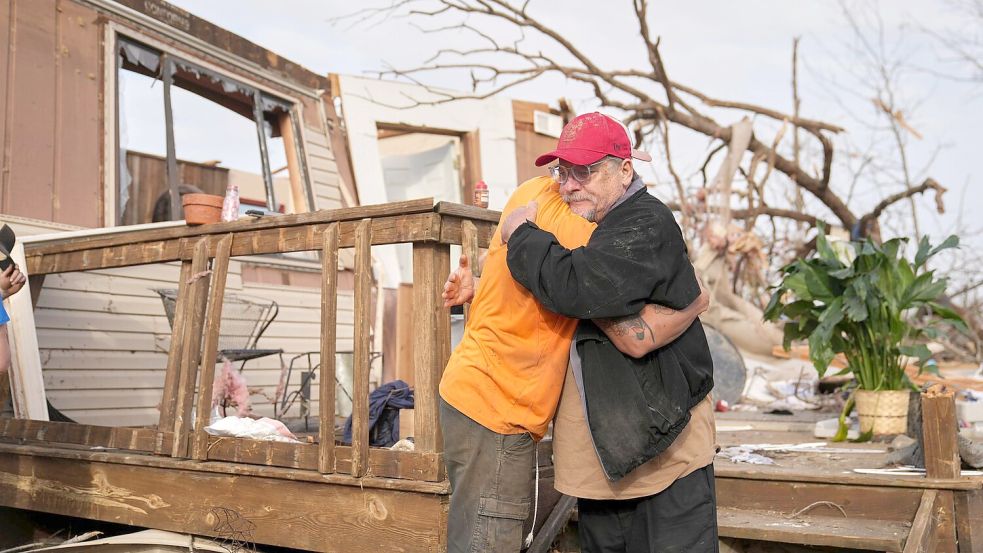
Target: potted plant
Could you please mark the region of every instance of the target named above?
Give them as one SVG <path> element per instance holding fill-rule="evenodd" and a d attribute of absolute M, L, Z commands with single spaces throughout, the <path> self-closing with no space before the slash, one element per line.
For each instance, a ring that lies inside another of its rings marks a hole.
<path fill-rule="evenodd" d="M 782 279 L 776 288 L 765 311 L 766 320 L 776 321 L 784 317 L 784 347 L 788 350 L 793 340 L 808 339 L 810 359 L 822 378 L 835 356 L 842 353 L 848 365 L 838 374 L 853 373 L 856 385 L 840 417 L 840 428 L 836 440 L 846 436 L 845 418 L 856 404 L 863 436 L 906 432 L 909 390 L 916 389 L 903 370 L 911 358 L 917 359 L 920 372 L 927 369 L 925 362 L 931 354 L 924 342 L 940 333 L 931 323 L 946 320 L 959 327 L 966 328 L 957 314 L 938 303 L 948 282 L 928 268 L 926 262 L 941 251 L 958 246 L 958 237 L 952 235 L 935 248 L 923 237 L 912 262 L 902 255 L 907 238 L 898 238 L 879 244 L 869 239 L 852 242 L 827 240 L 824 227 L 820 224 L 816 241 L 816 254 L 808 259 L 798 259 L 782 268 Z"/>

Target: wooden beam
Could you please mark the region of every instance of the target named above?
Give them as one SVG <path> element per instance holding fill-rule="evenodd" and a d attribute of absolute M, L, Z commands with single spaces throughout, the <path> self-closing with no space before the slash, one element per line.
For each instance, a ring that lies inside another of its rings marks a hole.
<path fill-rule="evenodd" d="M 369 431 L 369 407 L 368 402 L 371 347 L 371 293 L 372 283 L 371 252 L 371 221 L 365 218 L 358 226 L 355 236 L 354 342 L 354 371 L 352 419 L 352 463 L 351 474 L 356 477 L 364 476 L 368 467 Z"/>
<path fill-rule="evenodd" d="M 347 221 L 359 221 L 365 218 L 382 218 L 434 212 L 434 201 L 430 198 L 412 200 L 289 215 L 265 217 L 257 219 L 248 218 L 235 221 L 196 226 L 170 226 L 163 228 L 151 228 L 134 232 L 121 232 L 108 229 L 101 235 L 92 235 L 91 230 L 79 231 L 87 234 L 80 238 L 71 233 L 63 233 L 54 238 L 30 242 L 26 247 L 26 256 L 33 256 L 138 244 L 146 242 L 157 242 L 185 238 L 196 238 L 201 236 L 226 234 L 232 232 L 266 230 Z"/>
<path fill-rule="evenodd" d="M 794 519 L 783 518 L 770 511 L 726 507 L 717 509 L 718 533 L 723 537 L 827 547 L 841 549 L 861 549 L 901 553 L 910 521 L 889 521 L 861 518 L 844 518 L 840 516 L 804 516 Z"/>
<path fill-rule="evenodd" d="M 205 460 L 208 435 L 204 430 L 210 420 L 216 359 L 217 355 L 224 297 L 229 267 L 229 261 L 234 235 L 229 234 L 220 240 L 212 266 L 212 275 L 207 308 L 202 359 L 199 371 L 198 397 L 197 412 L 193 434 L 192 459 Z"/>
<path fill-rule="evenodd" d="M 106 427 L 63 422 L 4 418 L 0 418 L 0 439 L 37 442 L 74 444 L 92 447 L 114 448 L 122 450 L 150 452 L 154 451 L 157 438 L 157 429 L 148 428 Z M 173 438 L 170 433 L 166 433 L 163 439 L 168 445 Z"/>
<path fill-rule="evenodd" d="M 717 476 L 715 480 L 718 507 L 729 508 L 768 511 L 789 515 L 817 502 L 830 502 L 840 506 L 848 516 L 910 523 L 914 518 L 922 496 L 922 490 L 910 488 L 868 487 L 863 488 L 842 484 L 809 483 L 785 480 L 781 481 L 744 480 Z M 842 516 L 837 508 L 822 504 L 808 511 L 810 515 Z"/>
<path fill-rule="evenodd" d="M 565 528 L 571 517 L 573 512 L 577 505 L 577 498 L 565 495 L 561 495 L 559 500 L 540 529 L 535 535 L 533 542 L 525 553 L 549 553 L 556 536 Z"/>
<path fill-rule="evenodd" d="M 183 296 L 179 296 L 177 309 L 181 309 L 181 303 L 185 304 L 186 313 L 185 330 L 181 355 L 180 375 L 176 385 L 173 432 L 175 437 L 171 453 L 172 456 L 187 457 L 191 417 L 197 372 L 201 357 L 202 336 L 209 282 L 208 275 L 208 255 L 207 240 L 199 239 L 195 246 L 191 267 L 188 292 Z"/>
<path fill-rule="evenodd" d="M 28 260 L 28 267 L 40 273 L 56 273 L 118 267 L 192 259 L 194 242 L 172 239 L 128 245 L 108 246 L 85 250 L 80 250 L 32 256 Z M 259 230 L 239 230 L 231 255 L 240 256 L 318 250 L 322 248 L 323 232 L 329 224 L 314 224 L 306 226 L 296 226 Z M 372 219 L 373 244 L 388 244 L 421 241 L 437 241 L 439 237 L 439 218 L 434 212 L 401 216 Z M 339 246 L 343 247 L 354 247 L 356 222 L 344 221 L 339 223 Z M 220 236 L 209 235 L 201 237 L 209 244 L 209 250 L 212 254 Z M 226 223 L 215 223 L 222 226 Z"/>
<path fill-rule="evenodd" d="M 922 424 L 926 474 L 927 478 L 961 478 L 961 463 L 958 450 L 957 438 L 958 426 L 955 413 L 954 393 L 940 385 L 934 385 L 922 394 Z"/>
<path fill-rule="evenodd" d="M 463 220 L 461 223 L 461 240 L 462 255 L 467 256 L 472 272 L 476 278 L 480 276 L 480 269 L 479 250 L 477 238 L 477 230 L 474 224 L 469 220 Z M 470 302 L 464 305 L 465 324 L 470 320 Z M 451 266 L 460 260 L 451 260 Z"/>
<path fill-rule="evenodd" d="M 921 501 L 915 516 L 912 522 L 911 529 L 905 543 L 903 553 L 919 553 L 928 550 L 928 545 L 934 531 L 934 523 L 933 510 L 938 492 L 937 490 L 925 490 L 922 495 Z"/>
<path fill-rule="evenodd" d="M 301 164 L 298 155 L 299 150 L 298 139 L 295 135 L 293 121 L 291 114 L 285 113 L 279 116 L 278 121 L 279 130 L 283 139 L 283 144 L 285 151 L 294 213 L 313 211 L 315 207 L 307 205 L 308 201 L 302 177 Z"/>
<path fill-rule="evenodd" d="M 928 547 L 925 551 L 936 553 L 957 553 L 957 539 L 953 491 L 943 490 L 938 492 L 933 509 L 934 513 L 933 521 L 934 531 Z"/>
<path fill-rule="evenodd" d="M 942 489 L 955 490 L 983 490 L 983 480 L 968 478 L 951 479 L 909 478 L 899 478 L 894 475 L 875 475 L 850 473 L 808 472 L 804 470 L 773 466 L 768 467 L 740 465 L 726 461 L 713 463 L 716 477 L 744 481 L 796 482 L 854 487 L 864 489 L 871 487 L 878 488 Z"/>
<path fill-rule="evenodd" d="M 310 550 L 343 552 L 392 550 L 395 546 L 408 553 L 438 553 L 446 528 L 439 524 L 448 499 L 445 495 L 327 483 L 323 481 L 300 481 L 276 477 L 291 470 L 262 467 L 260 474 L 227 474 L 195 470 L 193 461 L 169 460 L 170 468 L 25 455 L 17 451 L 0 455 L 0 503 L 16 508 L 74 516 L 84 513 L 90 518 L 141 527 L 228 538 L 219 523 L 250 524 L 249 542 Z"/>
<path fill-rule="evenodd" d="M 441 232 L 439 242 L 447 244 L 462 244 L 464 238 L 462 232 L 462 226 L 464 222 L 469 222 L 476 227 L 476 241 L 479 248 L 488 248 L 497 226 L 490 222 L 452 216 L 448 215 L 441 218 Z"/>
<path fill-rule="evenodd" d="M 425 243 L 413 243 L 413 250 L 413 306 L 414 328 L 418 329 L 413 347 L 415 376 L 415 443 L 418 450 L 428 452 L 439 452 L 443 450 L 439 424 L 438 387 L 441 375 L 450 355 L 450 324 L 449 311 L 441 306 L 440 295 L 444 281 L 450 270 L 448 245 Z"/>
<path fill-rule="evenodd" d="M 983 553 L 983 489 L 973 491 L 954 492 L 954 503 L 956 519 L 957 536 L 960 552 Z"/>
<path fill-rule="evenodd" d="M 322 267 L 320 357 L 319 408 L 319 429 L 318 470 L 322 473 L 330 473 L 335 471 L 335 418 L 337 314 L 338 257 L 339 241 L 337 223 L 332 223 L 323 233 Z"/>
<path fill-rule="evenodd" d="M 180 378 L 181 357 L 184 349 L 183 345 L 186 332 L 185 325 L 189 303 L 177 301 L 171 331 L 171 340 L 165 374 L 158 425 L 158 429 L 162 432 L 172 432 L 174 424 L 177 383 Z M 188 282 L 192 273 L 190 260 L 182 262 L 179 276 L 177 298 L 186 297 L 190 288 Z M 158 449 L 156 453 L 161 454 L 162 450 Z"/>
<path fill-rule="evenodd" d="M 208 443 L 208 461 L 225 461 L 320 472 L 319 445 L 302 443 L 287 443 L 236 438 L 210 436 Z M 434 453 L 395 451 L 384 448 L 369 448 L 366 462 L 367 473 L 374 477 L 436 482 L 443 480 L 444 476 L 442 455 Z M 349 446 L 335 446 L 335 469 L 330 474 L 347 474 L 355 476 L 352 471 L 353 462 L 353 448 Z"/>
<path fill-rule="evenodd" d="M 10 356 L 11 362 L 9 380 L 14 413 L 14 417 L 45 421 L 49 420 L 44 381 L 42 375 L 42 367 L 38 344 L 32 300 L 31 282 L 29 280 L 18 294 L 3 299 L 10 315 L 10 320 L 7 324 L 9 335 Z M 33 276 L 26 268 L 24 245 L 18 242 L 10 253 L 10 257 L 29 277 Z"/>

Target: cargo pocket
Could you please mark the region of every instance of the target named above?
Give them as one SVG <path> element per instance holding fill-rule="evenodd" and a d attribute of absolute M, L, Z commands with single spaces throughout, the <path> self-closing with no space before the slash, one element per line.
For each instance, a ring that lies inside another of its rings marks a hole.
<path fill-rule="evenodd" d="M 523 522 L 527 519 L 530 508 L 530 500 L 514 500 L 485 496 L 481 496 L 479 502 L 478 519 L 470 549 L 471 553 L 488 553 L 507 552 L 514 553 L 521 548 Z"/>

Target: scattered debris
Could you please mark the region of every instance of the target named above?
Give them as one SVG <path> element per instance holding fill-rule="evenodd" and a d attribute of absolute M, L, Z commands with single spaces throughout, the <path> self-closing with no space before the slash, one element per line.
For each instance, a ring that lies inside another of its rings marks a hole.
<path fill-rule="evenodd" d="M 214 436 L 236 437 L 267 441 L 275 441 L 291 443 L 300 443 L 297 439 L 282 422 L 268 418 L 255 419 L 232 416 L 227 416 L 204 428 L 207 433 Z"/>
<path fill-rule="evenodd" d="M 742 463 L 762 465 L 776 465 L 775 461 L 770 458 L 753 452 L 753 450 L 744 446 L 732 446 L 720 450 L 717 455 L 721 457 L 726 458 L 735 463 Z"/>

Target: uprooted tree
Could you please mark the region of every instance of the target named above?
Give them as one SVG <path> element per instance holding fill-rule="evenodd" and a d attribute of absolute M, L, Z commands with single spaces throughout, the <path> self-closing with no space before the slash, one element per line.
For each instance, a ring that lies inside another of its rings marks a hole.
<path fill-rule="evenodd" d="M 558 75 L 587 87 L 601 107 L 619 111 L 641 143 L 661 142 L 676 197 L 664 198 L 680 215 L 684 230 L 701 244 L 694 263 L 714 288 L 717 323 L 725 327 L 759 320 L 768 264 L 807 252 L 811 245 L 808 230 L 820 221 L 843 229 L 852 236 L 880 238 L 879 219 L 890 207 L 931 190 L 938 211 L 942 213 L 945 188 L 929 176 L 915 184 L 906 169 L 903 185 L 860 214 L 849 205 L 850 194 L 831 183 L 835 135 L 844 131 L 840 126 L 800 116 L 793 64 L 794 111 L 790 113 L 750 103 L 717 99 L 673 78 L 660 52 L 660 39 L 653 36 L 649 21 L 649 6 L 645 0 L 632 0 L 633 24 L 625 29 L 624 40 L 639 40 L 648 64 L 643 68 L 608 69 L 588 55 L 583 44 L 579 44 L 530 11 L 530 0 L 518 4 L 505 0 L 396 0 L 387 7 L 363 9 L 346 17 L 358 23 L 393 17 L 407 18 L 425 33 L 455 33 L 455 43 L 464 35 L 471 38 L 470 47 L 442 48 L 421 66 L 383 71 L 380 76 L 406 79 L 427 89 L 427 98 L 410 98 L 407 107 L 487 98 L 540 77 Z M 672 164 L 669 130 L 680 126 L 708 138 L 708 153 L 702 167 L 703 188 L 691 194 Z M 471 80 L 471 94 L 450 93 L 427 85 L 427 75 L 439 71 L 462 71 Z M 873 100 L 898 134 L 906 132 L 904 117 L 889 95 L 878 94 Z M 759 325 L 747 343 L 773 344 L 780 340 L 775 329 Z M 707 168 L 720 151 L 726 152 L 714 179 L 706 179 Z M 736 114 L 733 124 L 721 124 L 714 116 L 729 111 Z M 754 233 L 771 225 L 771 239 L 758 240 Z M 537 35 L 536 48 L 528 46 L 530 35 Z M 983 339 L 983 329 L 976 323 L 977 339 Z M 791 137 L 791 150 L 783 143 Z M 912 205 L 913 225 L 918 222 Z"/>

